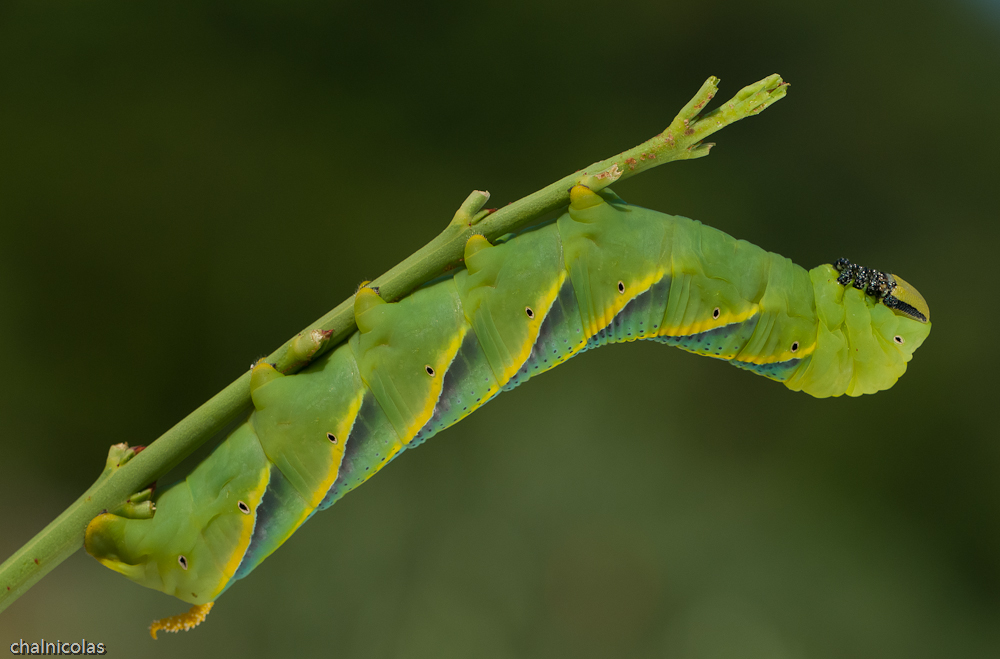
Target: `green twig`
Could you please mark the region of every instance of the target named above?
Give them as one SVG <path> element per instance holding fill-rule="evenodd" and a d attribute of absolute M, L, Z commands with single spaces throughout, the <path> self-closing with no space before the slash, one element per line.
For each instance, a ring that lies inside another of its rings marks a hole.
<path fill-rule="evenodd" d="M 742 89 L 734 98 L 715 110 L 701 114 L 717 90 L 718 79 L 712 76 L 662 133 L 634 148 L 609 159 L 597 162 L 499 210 L 482 210 L 490 194 L 476 190 L 467 198 L 444 231 L 429 243 L 373 282 L 383 298 L 390 301 L 402 298 L 424 282 L 460 265 L 466 240 L 474 231 L 492 240 L 523 227 L 547 213 L 569 204 L 568 190 L 577 183 L 598 189 L 666 162 L 696 158 L 707 155 L 712 145 L 701 140 L 727 125 L 757 113 L 784 96 L 788 87 L 777 74 Z M 250 409 L 249 371 L 186 417 L 139 454 L 123 445 L 112 447 L 105 470 L 94 484 L 72 505 L 0 566 L 0 612 L 29 588 L 82 545 L 85 527 L 101 511 L 125 506 L 129 497 L 159 478 L 223 428 Z M 346 300 L 266 358 L 284 372 L 294 372 L 350 335 L 355 328 L 353 298 Z"/>

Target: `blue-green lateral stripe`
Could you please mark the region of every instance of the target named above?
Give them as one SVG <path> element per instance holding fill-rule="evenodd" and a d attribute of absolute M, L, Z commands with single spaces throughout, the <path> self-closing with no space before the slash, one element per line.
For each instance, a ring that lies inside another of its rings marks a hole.
<path fill-rule="evenodd" d="M 457 422 L 488 401 L 499 392 L 495 377 L 488 363 L 484 352 L 474 332 L 468 332 L 465 336 L 458 352 L 445 373 L 442 392 L 435 406 L 431 417 L 410 442 L 409 447 L 419 445 L 437 433 Z"/>
<path fill-rule="evenodd" d="M 325 509 L 366 480 L 376 471 L 396 456 L 400 451 L 401 442 L 372 393 L 366 392 L 364 397 L 361 409 L 347 442 L 345 454 L 337 480 L 327 496 L 320 505 L 318 509 Z"/>
<path fill-rule="evenodd" d="M 565 361 L 586 349 L 586 341 L 579 313 L 577 298 L 571 281 L 567 278 L 560 287 L 557 297 L 544 316 L 536 339 L 532 346 L 527 359 L 508 382 L 503 385 L 503 391 L 509 391 L 536 375 L 544 372 Z"/>
<path fill-rule="evenodd" d="M 787 380 L 795 371 L 799 367 L 801 360 L 797 359 L 791 359 L 781 362 L 759 364 L 740 362 L 732 359 L 729 363 L 740 368 L 744 369 L 780 382 Z"/>
<path fill-rule="evenodd" d="M 241 579 L 247 575 L 280 545 L 280 536 L 295 520 L 304 503 L 294 488 L 276 466 L 272 465 L 268 485 L 263 498 L 254 513 L 255 526 L 251 541 L 234 576 L 233 581 Z"/>

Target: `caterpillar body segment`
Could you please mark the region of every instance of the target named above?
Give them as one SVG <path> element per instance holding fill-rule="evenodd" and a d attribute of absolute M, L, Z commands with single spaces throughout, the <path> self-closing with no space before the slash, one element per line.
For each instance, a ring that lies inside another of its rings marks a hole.
<path fill-rule="evenodd" d="M 465 248 L 465 268 L 394 303 L 384 302 L 374 290 L 363 285 L 354 300 L 358 332 L 297 374 L 284 376 L 263 362 L 254 366 L 251 381 L 254 410 L 245 421 L 183 480 L 153 493 L 153 518 L 105 513 L 88 525 L 85 548 L 102 563 L 138 582 L 199 606 L 211 602 L 281 545 L 304 521 L 368 479 L 406 448 L 417 445 L 468 415 L 496 396 L 584 351 L 607 343 L 652 340 L 722 360 L 819 397 L 868 394 L 892 386 L 931 329 L 926 303 L 909 283 L 892 281 L 907 303 L 893 308 L 865 291 L 839 282 L 840 272 L 830 264 L 807 271 L 787 259 L 688 219 L 630 206 L 607 189 L 596 192 L 579 185 L 571 190 L 569 209 L 554 221 L 493 245 L 482 236 L 471 236 Z"/>
<path fill-rule="evenodd" d="M 252 539 L 259 507 L 270 482 L 271 467 L 248 420 L 235 429 L 185 480 L 167 488 L 158 489 L 152 497 L 158 512 L 146 520 L 105 513 L 94 518 L 86 528 L 85 549 L 106 566 L 142 584 L 173 595 L 194 605 L 212 601 L 231 581 Z M 242 502 L 249 514 L 242 511 L 237 502 Z"/>

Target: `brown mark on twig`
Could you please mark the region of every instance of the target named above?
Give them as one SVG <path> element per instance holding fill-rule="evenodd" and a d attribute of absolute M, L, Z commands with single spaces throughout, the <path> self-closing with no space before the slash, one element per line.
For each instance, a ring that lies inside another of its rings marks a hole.
<path fill-rule="evenodd" d="M 610 169 L 603 172 L 595 176 L 598 179 L 611 178 L 614 180 L 620 177 L 623 172 L 618 166 L 616 162 Z"/>
<path fill-rule="evenodd" d="M 635 158 L 628 158 L 625 162 L 628 166 L 630 170 L 634 170 L 637 162 Z"/>
<path fill-rule="evenodd" d="M 697 110 L 701 108 L 708 102 L 714 98 L 714 93 L 712 93 L 707 96 L 703 101 L 693 107 Z"/>

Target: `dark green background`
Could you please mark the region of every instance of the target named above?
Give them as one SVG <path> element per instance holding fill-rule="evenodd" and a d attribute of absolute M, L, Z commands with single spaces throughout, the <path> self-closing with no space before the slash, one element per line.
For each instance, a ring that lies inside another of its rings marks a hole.
<path fill-rule="evenodd" d="M 695 218 L 809 266 L 843 257 L 901 274 L 929 300 L 935 328 L 900 382 L 888 392 L 856 399 L 816 400 L 736 369 L 656 344 L 613 346 L 583 356 L 500 399 L 391 467 L 298 532 L 280 551 L 228 592 L 198 631 L 150 642 L 145 626 L 188 605 L 130 583 L 79 552 L 0 616 L 0 653 L 15 639 L 85 638 L 109 644 L 111 656 L 558 657 L 785 658 L 1000 657 L 1000 444 L 995 427 L 997 291 L 1000 7 L 981 2 L 840 3 L 760 2 L 744 6 L 691 2 L 295 3 L 23 2 L 0 3 L 0 557 L 6 557 L 67 506 L 97 476 L 110 443 L 150 441 L 287 338 L 436 235 L 471 189 L 488 189 L 499 206 L 658 133 L 710 73 L 722 77 L 722 97 L 775 71 L 793 84 L 787 100 L 712 137 L 719 144 L 708 159 L 667 165 L 615 188 L 632 203 Z"/>

